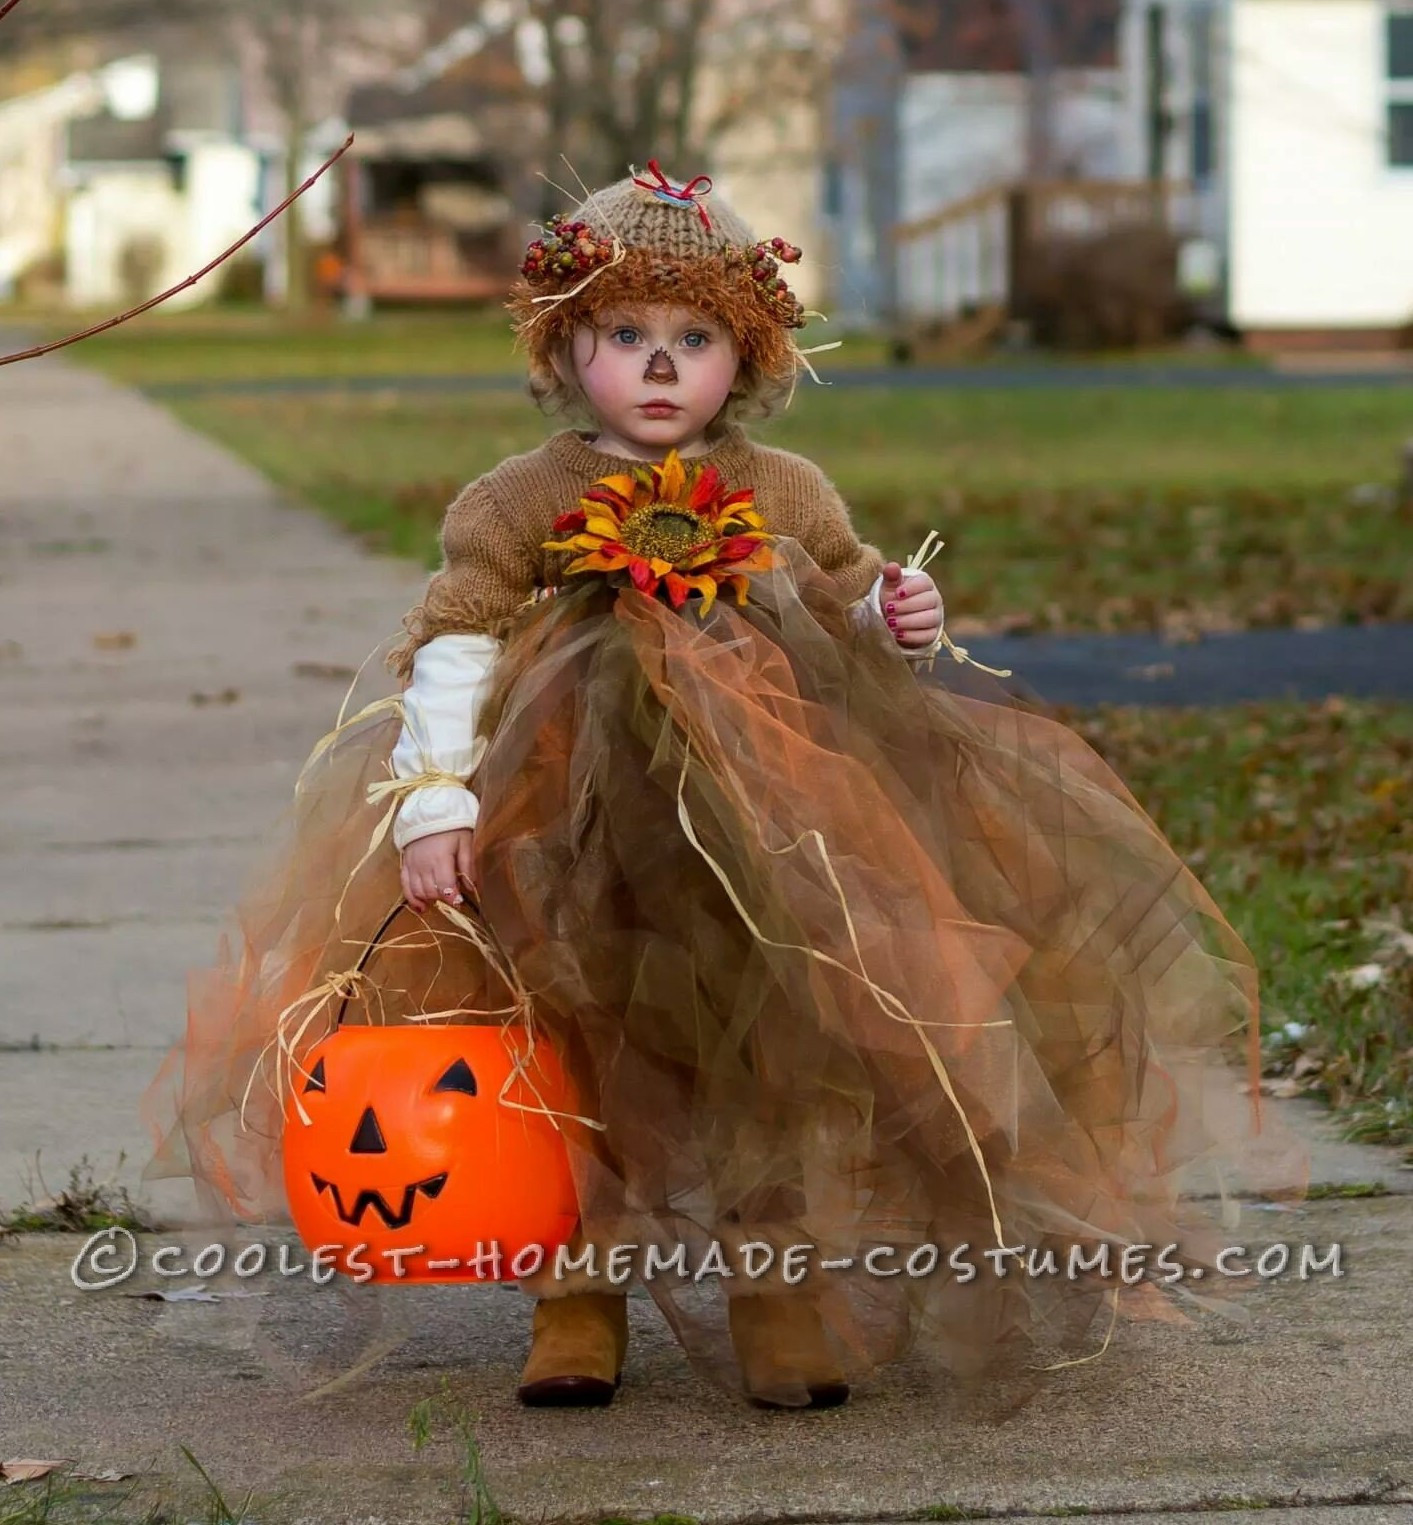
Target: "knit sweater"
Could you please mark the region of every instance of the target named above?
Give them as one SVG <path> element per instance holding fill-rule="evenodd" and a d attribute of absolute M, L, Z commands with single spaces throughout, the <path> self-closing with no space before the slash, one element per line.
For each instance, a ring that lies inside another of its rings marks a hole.
<path fill-rule="evenodd" d="M 577 431 L 564 429 L 530 452 L 510 457 L 468 485 L 447 510 L 441 532 L 443 566 L 430 580 L 424 599 L 404 619 L 410 638 L 392 659 L 402 673 L 409 673 L 416 650 L 443 633 L 484 633 L 503 638 L 514 614 L 542 590 L 560 586 L 573 553 L 543 551 L 541 542 L 554 538 L 553 520 L 575 506 L 582 493 L 598 478 L 642 466 L 644 462 L 599 452 Z M 754 487 L 757 509 L 774 535 L 795 538 L 850 602 L 865 598 L 886 561 L 880 550 L 859 541 L 838 491 L 818 466 L 802 456 L 749 441 L 738 424 L 727 424 L 704 454 L 690 460 L 715 464 L 729 488 Z"/>

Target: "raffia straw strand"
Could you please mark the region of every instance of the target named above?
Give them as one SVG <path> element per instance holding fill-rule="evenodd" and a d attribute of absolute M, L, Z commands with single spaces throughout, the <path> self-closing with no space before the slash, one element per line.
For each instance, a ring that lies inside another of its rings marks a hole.
<path fill-rule="evenodd" d="M 934 529 L 929 532 L 908 564 L 908 570 L 921 571 L 941 552 L 946 542 L 939 537 L 939 532 Z M 997 677 L 1011 677 L 1014 670 L 992 668 L 970 657 L 966 648 L 955 645 L 946 631 L 944 625 L 939 632 L 940 641 L 958 663 L 969 663 Z M 935 654 L 927 663 L 930 670 L 935 660 Z"/>
<path fill-rule="evenodd" d="M 556 305 L 573 297 L 586 288 L 591 281 L 626 258 L 628 252 L 626 242 L 614 226 L 612 220 L 597 199 L 596 193 L 586 186 L 566 156 L 560 154 L 563 161 L 580 184 L 584 194 L 611 232 L 614 252 L 610 261 L 598 266 L 570 290 L 562 293 L 549 293 L 530 298 L 533 303 L 546 305 L 522 327 L 522 336 Z M 536 172 L 540 178 L 567 197 L 573 194 L 559 186 L 541 172 Z"/>
<path fill-rule="evenodd" d="M 241 1127 L 246 1127 L 246 1110 L 251 1088 L 262 1069 L 264 1058 L 272 1047 L 277 1049 L 274 1084 L 271 1088 L 278 1102 L 283 1106 L 286 1062 L 308 1078 L 308 1073 L 294 1056 L 296 1047 L 311 1022 L 335 999 L 341 1000 L 367 979 L 359 969 L 328 972 L 320 982 L 286 1005 L 276 1018 L 274 1033 L 261 1050 L 247 1080 L 238 1111 Z M 287 1025 L 307 1004 L 310 1009 L 301 1016 L 299 1028 L 292 1040 L 284 1032 Z M 291 1093 L 302 1121 L 308 1124 L 310 1119 L 297 1092 L 291 1086 Z"/>
<path fill-rule="evenodd" d="M 370 940 L 344 939 L 360 948 L 359 959 L 349 970 L 331 971 L 317 984 L 286 1005 L 275 1020 L 275 1031 L 256 1058 L 242 1096 L 239 1113 L 243 1128 L 250 1091 L 270 1049 L 277 1049 L 274 1083 L 268 1087 L 283 1109 L 286 1085 L 302 1121 L 308 1124 L 310 1120 L 292 1080 L 295 1075 L 311 1075 L 296 1055 L 311 1024 L 334 1002 L 351 998 L 360 987 L 377 988 L 357 964 L 376 945 Z M 460 1016 L 502 1016 L 522 1010 L 521 1000 L 511 1006 L 491 1008 L 453 1007 L 436 1012 L 411 1014 L 405 1020 L 420 1023 Z M 439 950 L 441 936 L 457 936 L 456 932 L 440 933 L 424 923 L 422 928 L 433 937 Z M 410 933 L 379 946 L 428 946 L 405 941 Z M 288 1030 L 297 1017 L 298 1025 L 292 1036 Z M 455 918 L 455 914 L 439 903 L 439 907 Z M 504 972 L 498 967 L 496 971 L 504 979 Z"/>
<path fill-rule="evenodd" d="M 319 740 L 302 766 L 295 787 L 296 798 L 300 795 L 306 786 L 306 780 L 315 765 L 344 732 L 379 713 L 403 713 L 402 697 L 394 695 L 372 702 L 365 706 L 355 715 L 339 723 Z"/>
<path fill-rule="evenodd" d="M 376 853 L 388 836 L 401 803 L 411 793 L 427 787 L 452 787 L 464 789 L 467 781 L 457 775 L 439 769 L 428 769 L 421 773 L 404 779 L 396 778 L 376 781 L 368 786 L 366 797 L 368 804 L 377 804 L 384 798 L 390 798 L 391 802 L 376 824 L 366 849 L 349 874 L 335 908 L 334 917 L 336 925 L 341 924 L 343 908 L 354 879 Z"/>
<path fill-rule="evenodd" d="M 783 943 L 769 937 L 756 925 L 724 870 L 701 843 L 695 832 L 685 800 L 685 786 L 692 745 L 689 739 L 684 744 L 683 764 L 677 788 L 678 818 L 690 843 L 711 869 L 754 938 L 764 945 L 804 954 L 862 981 L 886 1015 L 895 1016 L 890 1006 L 897 1008 L 898 1018 L 913 1027 L 944 1092 L 959 1117 L 986 1188 L 997 1245 L 1002 1248 L 1006 1245 L 988 1169 L 969 1119 L 957 1096 L 948 1073 L 923 1025 L 892 992 L 879 985 L 866 972 L 853 921 L 826 848 L 818 832 L 807 832 L 805 836 L 817 839 L 827 873 L 837 895 L 860 968 L 856 971 L 831 956 L 811 946 Z"/>
<path fill-rule="evenodd" d="M 522 1026 L 530 1042 L 529 1052 L 523 1057 L 506 1041 L 511 1023 L 502 1024 L 502 1038 L 512 1062 L 512 1068 L 501 1088 L 497 1101 L 510 1108 L 548 1117 L 558 1131 L 560 1118 L 578 1122 L 591 1129 L 606 1131 L 605 1123 L 571 1112 L 564 1112 L 548 1107 L 525 1067 L 535 1045 L 533 1006 L 528 993 L 510 961 L 496 944 L 462 912 L 442 902 L 437 902 L 437 910 L 473 943 L 512 992 L 516 1002 L 512 1010 L 520 1015 Z M 510 1099 L 507 1093 L 516 1078 L 521 1078 L 540 1105 L 532 1106 Z"/>
<path fill-rule="evenodd" d="M 1047 1365 L 1038 1369 L 1044 1371 L 1053 1371 L 1083 1364 L 1098 1359 L 1108 1350 L 1116 1328 L 1118 1313 L 1120 1288 L 1116 1285 L 1112 1290 L 1112 1307 L 1110 1323 L 1100 1348 L 1088 1355 Z"/>
<path fill-rule="evenodd" d="M 343 725 L 349 703 L 357 685 L 369 663 L 386 648 L 390 641 L 399 638 L 396 636 L 388 636 L 373 647 L 358 668 L 350 684 L 340 705 L 336 721 L 335 732 Z"/>

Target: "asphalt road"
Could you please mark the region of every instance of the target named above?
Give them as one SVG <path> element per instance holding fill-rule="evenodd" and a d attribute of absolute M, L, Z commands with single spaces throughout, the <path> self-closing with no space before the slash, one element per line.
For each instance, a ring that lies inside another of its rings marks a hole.
<path fill-rule="evenodd" d="M 1296 699 L 1317 701 L 1330 696 L 1413 700 L 1413 624 L 1384 624 L 1304 630 L 1277 628 L 1210 635 L 1193 644 L 1165 644 L 1159 637 L 1141 634 L 980 638 L 959 642 L 977 662 L 1014 671 L 1002 684 L 1010 691 L 1056 704 L 1083 706 L 1102 703 L 1174 706 L 1214 706 L 1256 700 Z M 932 680 L 956 681 L 957 665 L 945 655 L 937 660 Z"/>

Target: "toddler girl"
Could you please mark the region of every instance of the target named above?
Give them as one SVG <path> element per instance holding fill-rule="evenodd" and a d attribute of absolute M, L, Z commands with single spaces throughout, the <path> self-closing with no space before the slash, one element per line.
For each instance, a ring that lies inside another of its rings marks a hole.
<path fill-rule="evenodd" d="M 1177 1198 L 1181 1171 L 1252 1140 L 1222 1045 L 1256 1026 L 1256 979 L 1249 952 L 1118 779 L 1072 731 L 1023 708 L 973 668 L 923 685 L 914 670 L 945 642 L 934 580 L 858 541 L 838 492 L 811 461 L 749 440 L 738 418 L 784 401 L 803 360 L 790 337 L 804 317 L 780 270 L 801 253 L 779 238 L 761 243 L 699 180 L 678 187 L 653 166 L 594 195 L 530 246 L 510 304 L 541 404 L 577 406 L 588 420 L 473 481 L 446 513 L 442 567 L 407 621 L 401 705 L 341 729 L 303 803 L 279 888 L 246 914 L 246 947 L 193 994 L 184 1091 L 157 1173 L 189 1170 L 242 1212 L 277 1211 L 278 1118 L 266 1108 L 240 1132 L 232 1117 L 279 1010 L 319 970 L 338 966 L 339 926 L 373 927 L 397 891 L 422 916 L 472 897 L 575 1079 L 584 1116 L 565 1125 L 580 1215 L 570 1261 L 524 1279 L 537 1301 L 519 1398 L 534 1406 L 607 1403 L 617 1390 L 628 1340 L 624 1289 L 605 1276 L 612 1252 L 626 1253 L 697 1369 L 760 1405 L 830 1407 L 861 1377 L 917 1345 L 960 1374 L 984 1372 L 1014 1335 L 1058 1354 L 1085 1348 L 1096 1310 L 1159 1311 L 1156 1279 L 1105 1275 L 1098 1251 L 1152 1251 L 1201 1269 L 1218 1247 L 1213 1225 Z M 389 791 L 399 800 L 390 845 L 373 833 Z"/>

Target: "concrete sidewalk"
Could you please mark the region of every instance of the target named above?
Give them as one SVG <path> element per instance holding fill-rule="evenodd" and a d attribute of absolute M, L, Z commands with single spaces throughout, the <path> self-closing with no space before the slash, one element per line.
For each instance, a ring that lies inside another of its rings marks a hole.
<path fill-rule="evenodd" d="M 912 1358 L 859 1387 L 847 1408 L 819 1413 L 761 1413 L 729 1400 L 692 1374 L 651 1301 L 630 1299 L 631 1345 L 621 1393 L 607 1411 L 525 1411 L 513 1397 L 528 1332 L 530 1300 L 506 1288 L 316 1288 L 308 1277 L 208 1278 L 208 1290 L 258 1294 L 212 1302 L 156 1302 L 123 1295 L 159 1282 L 145 1266 L 120 1287 L 81 1293 L 70 1280 L 78 1236 L 27 1237 L 0 1253 L 0 1449 L 8 1456 L 73 1459 L 87 1469 L 118 1468 L 196 1504 L 195 1479 L 177 1448 L 188 1445 L 228 1497 L 257 1491 L 250 1520 L 415 1524 L 456 1519 L 461 1453 L 446 1423 L 426 1451 L 413 1453 L 407 1424 L 414 1404 L 447 1386 L 471 1416 L 494 1500 L 517 1521 L 565 1522 L 672 1513 L 710 1522 L 865 1521 L 1052 1513 L 1164 1511 L 1164 1521 L 1218 1507 L 1290 1507 L 1292 1523 L 1413 1521 L 1413 1332 L 1406 1314 L 1413 1249 L 1413 1196 L 1405 1193 L 1352 1201 L 1319 1201 L 1288 1213 L 1254 1212 L 1234 1242 L 1256 1252 L 1268 1243 L 1342 1247 L 1344 1277 L 1272 1280 L 1255 1295 L 1249 1323 L 1206 1318 L 1194 1328 L 1125 1324 L 1103 1358 L 1051 1375 L 1033 1397 L 1006 1383 L 970 1399 Z M 143 1236 L 142 1257 L 161 1243 L 185 1245 L 185 1264 L 206 1243 L 239 1244 L 233 1235 Z M 310 1396 L 371 1354 L 378 1358 L 333 1392 Z"/>
<path fill-rule="evenodd" d="M 184 1022 L 185 970 L 211 961 L 219 928 L 314 741 L 330 726 L 354 668 L 381 638 L 392 633 L 426 581 L 415 565 L 372 557 L 313 515 L 287 504 L 254 472 L 177 424 L 157 405 L 57 361 L 1 370 L 0 598 L 0 766 L 5 782 L 0 839 L 0 1206 L 25 1200 L 35 1152 L 50 1188 L 63 1186 L 68 1166 L 87 1152 L 102 1176 L 125 1150 L 130 1181 L 149 1151 L 134 1114 L 135 1100 Z"/>
<path fill-rule="evenodd" d="M 496 1500 L 519 1520 L 566 1521 L 673 1511 L 709 1521 L 852 1520 L 1069 1510 L 1182 1511 L 1241 1501 L 1287 1506 L 1296 1523 L 1413 1521 L 1413 1324 L 1407 1317 L 1413 1246 L 1413 1176 L 1388 1152 L 1333 1144 L 1316 1108 L 1290 1103 L 1282 1111 L 1315 1140 L 1319 1180 L 1385 1183 L 1390 1195 L 1314 1202 L 1291 1213 L 1251 1210 L 1235 1243 L 1343 1244 L 1346 1276 L 1274 1281 L 1252 1300 L 1252 1322 L 1126 1328 L 1103 1359 L 1056 1374 L 1029 1404 L 1002 1388 L 978 1405 L 914 1362 L 900 1363 L 841 1411 L 766 1415 L 728 1401 L 694 1375 L 649 1299 L 632 1299 L 633 1345 L 620 1399 L 607 1411 L 557 1414 L 522 1410 L 512 1394 L 528 1333 L 529 1300 L 510 1289 L 320 1289 L 308 1277 L 210 1278 L 211 1290 L 259 1293 L 209 1302 L 148 1301 L 123 1294 L 159 1283 L 149 1270 L 108 1291 L 80 1292 L 69 1275 L 80 1239 L 36 1235 L 0 1243 L 0 1458 L 58 1458 L 145 1475 L 151 1487 L 199 1497 L 178 1447 L 187 1444 L 230 1499 L 257 1489 L 252 1520 L 428 1522 L 456 1517 L 459 1454 L 446 1429 L 414 1456 L 407 1415 L 446 1381 L 471 1412 Z M 83 1155 L 132 1184 L 148 1150 L 134 1116 L 137 1099 L 184 1019 L 184 970 L 202 964 L 311 743 L 328 727 L 352 668 L 388 633 L 423 585 L 416 568 L 371 558 L 322 520 L 284 504 L 262 480 L 140 398 L 54 361 L 0 372 L 0 608 L 0 764 L 6 784 L 0 820 L 0 1206 L 32 1196 L 25 1168 L 36 1152 L 51 1189 Z M 187 1214 L 189 1195 L 174 1189 L 147 1198 L 166 1222 Z M 196 1247 L 240 1238 L 189 1230 L 143 1240 Z M 332 1393 L 309 1394 L 378 1351 L 382 1355 Z"/>

